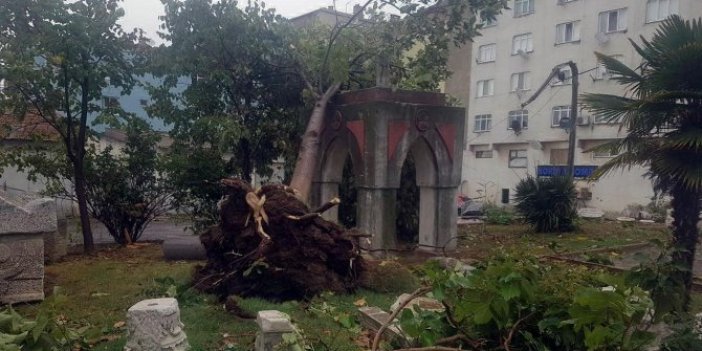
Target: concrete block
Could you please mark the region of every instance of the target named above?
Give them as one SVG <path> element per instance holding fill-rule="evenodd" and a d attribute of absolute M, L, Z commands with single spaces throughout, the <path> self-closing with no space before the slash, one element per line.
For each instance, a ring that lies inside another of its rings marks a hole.
<path fill-rule="evenodd" d="M 288 348 L 282 346 L 284 334 L 295 333 L 295 328 L 288 315 L 282 312 L 274 310 L 258 311 L 256 322 L 259 328 L 256 338 L 255 345 L 255 351 L 286 351 Z"/>
<path fill-rule="evenodd" d="M 0 191 L 0 304 L 10 304 L 42 300 L 44 296 L 43 288 L 44 268 L 44 234 L 57 231 L 56 207 L 52 199 L 36 199 L 13 197 Z"/>
<path fill-rule="evenodd" d="M 182 351 L 190 349 L 180 318 L 180 313 L 177 300 L 172 298 L 160 298 L 141 301 L 130 308 L 127 313 L 128 339 L 124 351 Z"/>
<path fill-rule="evenodd" d="M 359 310 L 359 320 L 362 327 L 376 332 L 389 320 L 390 314 L 377 307 L 361 307 Z M 386 328 L 381 338 L 386 342 L 398 341 L 408 346 L 407 342 L 398 326 L 392 323 L 388 328 Z"/>

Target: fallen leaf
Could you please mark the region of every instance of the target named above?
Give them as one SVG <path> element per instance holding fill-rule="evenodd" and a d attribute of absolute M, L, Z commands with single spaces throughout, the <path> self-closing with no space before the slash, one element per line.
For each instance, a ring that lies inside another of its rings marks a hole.
<path fill-rule="evenodd" d="M 126 324 L 126 322 L 124 321 L 120 321 L 116 322 L 113 326 L 113 328 L 117 328 L 116 329 L 124 327 Z"/>
<path fill-rule="evenodd" d="M 367 305 L 367 301 L 364 299 L 366 298 L 362 298 L 354 302 L 354 305 L 357 307 L 363 307 Z"/>

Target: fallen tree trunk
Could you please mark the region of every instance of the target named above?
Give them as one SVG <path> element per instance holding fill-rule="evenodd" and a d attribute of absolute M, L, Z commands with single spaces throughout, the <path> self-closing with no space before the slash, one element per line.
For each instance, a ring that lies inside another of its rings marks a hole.
<path fill-rule="evenodd" d="M 362 234 L 354 230 L 347 230 L 336 224 L 325 220 L 317 213 L 312 212 L 296 195 L 292 189 L 281 185 L 267 185 L 255 192 L 248 183 L 237 179 L 222 180 L 226 196 L 220 211 L 220 223 L 201 234 L 200 239 L 206 249 L 208 260 L 206 265 L 197 269 L 195 276 L 195 287 L 202 291 L 215 294 L 224 300 L 231 295 L 246 297 L 255 296 L 273 300 L 306 299 L 325 291 L 342 292 L 352 291 L 359 286 L 364 270 L 364 264 L 357 241 Z M 324 209 L 332 208 L 338 201 L 333 199 Z"/>

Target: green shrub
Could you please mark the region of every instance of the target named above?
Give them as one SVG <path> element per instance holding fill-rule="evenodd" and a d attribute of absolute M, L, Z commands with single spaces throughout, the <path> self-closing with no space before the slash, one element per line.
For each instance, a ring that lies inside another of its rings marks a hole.
<path fill-rule="evenodd" d="M 485 219 L 486 223 L 490 224 L 501 225 L 507 225 L 511 224 L 514 218 L 513 213 L 508 210 L 504 208 L 493 205 L 487 205 L 484 207 Z"/>
<path fill-rule="evenodd" d="M 83 326 L 79 327 L 73 326 L 64 316 L 59 313 L 60 303 L 65 297 L 56 293 L 42 303 L 37 316 L 34 320 L 23 317 L 10 307 L 0 311 L 0 350 L 5 351 L 35 351 L 44 350 L 59 351 L 88 350 L 88 343 L 84 336 L 87 327 Z"/>
<path fill-rule="evenodd" d="M 447 308 L 442 318 L 422 313 L 411 314 L 404 312 L 400 320 L 403 330 L 424 346 L 429 346 L 438 339 L 456 335 L 463 336 L 453 340 L 470 340 L 481 345 L 480 350 L 642 350 L 653 341 L 653 334 L 647 331 L 650 322 L 646 317 L 654 305 L 646 291 L 627 283 L 623 278 L 599 271 L 590 271 L 582 267 L 542 263 L 535 258 L 522 258 L 504 255 L 484 263 L 467 276 L 455 271 L 447 271 L 435 266 L 427 268 L 427 285 L 432 287 L 433 296 L 442 301 Z M 468 344 L 454 346 L 472 346 Z"/>
<path fill-rule="evenodd" d="M 525 221 L 531 225 L 539 232 L 569 232 L 576 229 L 577 213 L 575 209 L 576 193 L 575 187 L 572 181 L 565 177 L 536 178 L 530 176 L 518 183 L 515 194 L 515 198 L 517 202 L 517 211 L 524 216 Z"/>

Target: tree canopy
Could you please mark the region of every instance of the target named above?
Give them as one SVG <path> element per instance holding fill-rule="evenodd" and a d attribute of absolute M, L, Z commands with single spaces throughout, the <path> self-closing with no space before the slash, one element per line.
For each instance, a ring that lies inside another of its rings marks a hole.
<path fill-rule="evenodd" d="M 58 0 L 6 0 L 0 7 L 0 80 L 6 81 L 6 87 L 0 97 L 0 110 L 9 112 L 20 119 L 28 112 L 38 115 L 46 123 L 52 126 L 60 136 L 63 145 L 62 152 L 71 168 L 81 220 L 85 252 L 93 251 L 87 201 L 85 167 L 86 144 L 90 134 L 89 115 L 117 112 L 101 104 L 102 90 L 109 86 L 120 88 L 124 94 L 128 94 L 135 83 L 135 74 L 140 63 L 137 44 L 142 38 L 141 31 L 126 32 L 117 22 L 125 13 L 119 6 L 120 0 L 81 0 L 69 2 Z"/>

